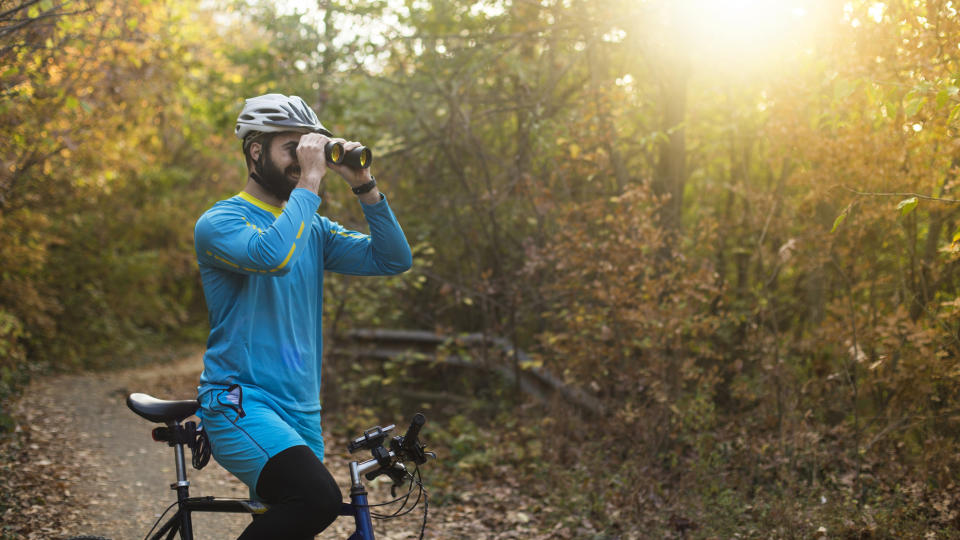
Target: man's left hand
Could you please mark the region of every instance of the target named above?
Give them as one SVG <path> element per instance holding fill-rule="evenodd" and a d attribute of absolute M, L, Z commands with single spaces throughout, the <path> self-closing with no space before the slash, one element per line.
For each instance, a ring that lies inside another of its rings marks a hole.
<path fill-rule="evenodd" d="M 348 183 L 351 188 L 360 186 L 371 181 L 372 175 L 369 168 L 353 169 L 344 164 L 334 164 L 327 161 L 327 167 L 335 171 Z M 359 196 L 359 199 L 366 204 L 375 204 L 380 201 L 380 192 L 376 186 L 372 190 Z M 348 152 L 363 145 L 361 143 L 353 141 L 349 142 L 342 139 L 331 139 L 340 142 L 344 145 L 344 151 Z"/>
<path fill-rule="evenodd" d="M 337 172 L 351 187 L 356 187 L 368 183 L 371 179 L 370 168 L 360 169 L 353 169 L 343 164 L 335 164 L 328 162 L 327 167 Z M 343 144 L 345 153 L 355 148 L 362 146 L 360 142 L 348 142 L 342 139 L 332 139 Z"/>

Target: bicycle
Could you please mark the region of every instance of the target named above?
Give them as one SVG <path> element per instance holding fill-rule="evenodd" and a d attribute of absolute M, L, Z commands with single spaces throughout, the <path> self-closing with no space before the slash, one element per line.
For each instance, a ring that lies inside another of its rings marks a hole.
<path fill-rule="evenodd" d="M 390 438 L 388 450 L 384 445 L 395 425 L 377 426 L 367 430 L 348 444 L 350 454 L 363 450 L 371 451 L 372 459 L 349 462 L 351 485 L 349 503 L 343 502 L 339 516 L 354 518 L 355 530 L 346 540 L 375 540 L 372 519 L 389 519 L 410 513 L 423 500 L 424 516 L 420 532 L 420 540 L 424 537 L 428 511 L 427 494 L 422 484 L 419 468 L 429 458 L 437 458 L 434 453 L 425 451 L 426 446 L 419 441 L 419 433 L 426 420 L 422 413 L 416 413 L 405 435 Z M 174 449 L 176 480 L 170 487 L 177 492 L 177 501 L 167 507 L 144 538 L 152 540 L 172 540 L 178 533 L 180 540 L 193 540 L 192 514 L 206 512 L 247 513 L 255 515 L 268 511 L 269 506 L 256 500 L 212 497 L 190 497 L 184 446 L 191 449 L 193 467 L 199 470 L 209 461 L 210 447 L 202 428 L 192 421 L 183 422 L 200 408 L 198 400 L 161 400 L 140 392 L 128 395 L 126 402 L 131 410 L 146 420 L 166 425 L 152 429 L 153 441 L 166 443 Z M 361 475 L 369 481 L 386 474 L 393 482 L 391 493 L 395 498 L 391 501 L 374 505 L 369 504 Z M 403 504 L 391 515 L 382 515 L 372 512 L 370 508 L 399 503 Z M 107 540 L 98 536 L 75 536 L 67 540 Z M 408 493 L 397 497 L 395 490 L 409 481 Z M 411 508 L 405 508 L 416 486 L 419 491 Z M 164 517 L 174 506 L 177 511 L 157 529 Z M 415 467 L 413 473 L 407 470 L 405 463 L 413 463 Z"/>

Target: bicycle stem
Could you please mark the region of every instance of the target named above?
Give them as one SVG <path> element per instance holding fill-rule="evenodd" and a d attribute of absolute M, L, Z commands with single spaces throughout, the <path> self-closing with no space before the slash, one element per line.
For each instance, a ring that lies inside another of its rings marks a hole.
<path fill-rule="evenodd" d="M 353 487 L 362 486 L 360 478 L 360 475 L 368 471 L 379 467 L 379 463 L 376 459 L 373 459 L 362 462 L 355 462 L 357 461 L 350 462 L 350 474 L 352 485 Z M 395 457 L 395 453 L 391 450 L 388 454 L 391 459 Z"/>

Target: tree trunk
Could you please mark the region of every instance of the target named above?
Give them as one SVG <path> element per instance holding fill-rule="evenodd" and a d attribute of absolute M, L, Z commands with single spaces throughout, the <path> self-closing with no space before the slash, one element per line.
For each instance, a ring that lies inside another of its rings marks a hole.
<path fill-rule="evenodd" d="M 690 70 L 690 61 L 682 32 L 677 31 L 680 23 L 679 13 L 675 7 L 674 16 L 674 31 L 670 33 L 671 39 L 661 59 L 660 85 L 662 120 L 661 131 L 665 136 L 659 144 L 659 155 L 653 185 L 654 193 L 670 197 L 661 216 L 661 222 L 670 235 L 675 235 L 680 231 L 686 173 L 685 122 L 687 102 L 687 89 Z"/>

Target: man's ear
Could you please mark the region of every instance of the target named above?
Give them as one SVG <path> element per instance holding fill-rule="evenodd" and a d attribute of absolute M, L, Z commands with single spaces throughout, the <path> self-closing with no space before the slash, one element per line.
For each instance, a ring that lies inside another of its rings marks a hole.
<path fill-rule="evenodd" d="M 262 150 L 262 144 L 259 142 L 254 142 L 250 144 L 249 152 L 251 159 L 255 162 L 259 160 Z"/>

